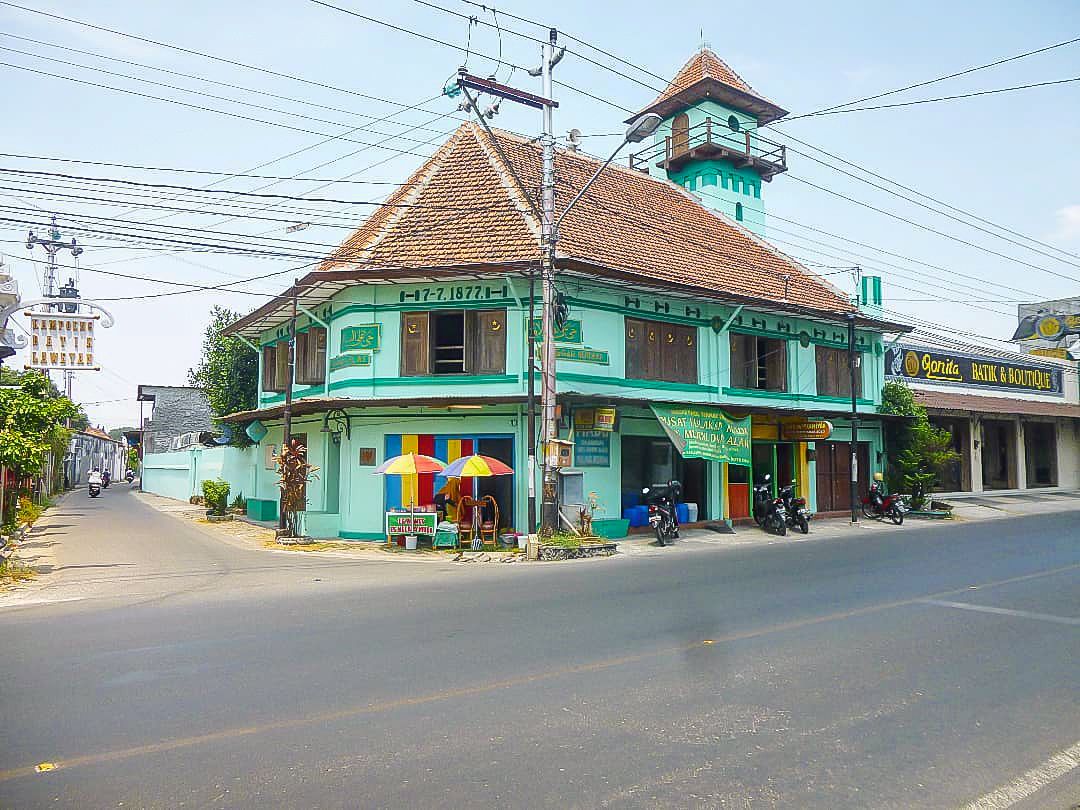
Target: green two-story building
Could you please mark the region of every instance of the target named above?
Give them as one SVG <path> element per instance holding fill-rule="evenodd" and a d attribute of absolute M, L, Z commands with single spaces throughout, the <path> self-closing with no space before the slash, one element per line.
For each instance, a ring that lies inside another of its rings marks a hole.
<path fill-rule="evenodd" d="M 849 323 L 853 317 L 859 361 L 854 396 L 860 413 L 858 476 L 864 481 L 881 466 L 882 434 L 874 416 L 884 374 L 884 334 L 906 330 L 879 318 L 880 295 L 860 309 L 846 295 L 766 242 L 762 185 L 785 170 L 783 149 L 743 133 L 785 113 L 753 91 L 710 51 L 701 51 L 648 109 L 665 118 L 655 142 L 631 158 L 630 167 L 609 167 L 563 222 L 557 249 L 557 287 L 570 311 L 557 336 L 556 380 L 563 438 L 575 443 L 571 469 L 585 494 L 594 491 L 606 517 L 619 517 L 646 484 L 677 477 L 700 519 L 736 519 L 749 514 L 750 482 L 768 472 L 778 481 L 794 479 L 817 511 L 847 508 L 851 387 L 847 356 Z M 304 442 L 319 476 L 308 485 L 307 529 L 312 536 L 381 539 L 386 509 L 431 503 L 446 482 L 438 476 L 378 477 L 373 469 L 389 456 L 413 450 L 450 461 L 473 452 L 497 457 L 513 467 L 515 475 L 462 482 L 467 491 L 495 496 L 504 528 L 525 529 L 528 491 L 528 341 L 539 339 L 539 224 L 512 175 L 530 189 L 540 185 L 540 147 L 515 135 L 465 124 L 318 269 L 229 328 L 260 353 L 259 407 L 228 418 L 239 427 L 257 421 L 268 430 L 236 485 L 265 517 L 274 514 L 278 495 L 273 455 L 281 440 L 290 320 L 297 307 L 292 432 Z M 688 404 L 752 420 L 752 468 L 679 455 L 651 407 Z M 556 153 L 557 209 L 566 204 L 600 163 L 578 152 Z M 833 424 L 827 440 L 807 441 L 822 419 Z"/>

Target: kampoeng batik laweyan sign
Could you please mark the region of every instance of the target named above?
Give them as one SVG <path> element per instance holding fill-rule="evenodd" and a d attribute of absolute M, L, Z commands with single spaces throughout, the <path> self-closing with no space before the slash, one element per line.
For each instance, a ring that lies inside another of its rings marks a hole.
<path fill-rule="evenodd" d="M 901 379 L 925 383 L 1007 391 L 1028 392 L 1063 396 L 1063 378 L 1061 369 L 1033 362 L 1008 360 L 990 355 L 976 355 L 922 347 L 901 345 L 888 348 L 886 355 L 886 377 Z"/>
<path fill-rule="evenodd" d="M 101 370 L 97 363 L 95 329 L 100 316 L 51 312 L 31 312 L 25 313 L 29 322 L 30 347 L 29 358 L 26 367 L 36 369 Z"/>
<path fill-rule="evenodd" d="M 751 462 L 751 417 L 734 418 L 717 408 L 692 405 L 654 405 L 649 406 L 667 435 L 684 458 L 701 458 L 733 464 L 749 466 Z"/>

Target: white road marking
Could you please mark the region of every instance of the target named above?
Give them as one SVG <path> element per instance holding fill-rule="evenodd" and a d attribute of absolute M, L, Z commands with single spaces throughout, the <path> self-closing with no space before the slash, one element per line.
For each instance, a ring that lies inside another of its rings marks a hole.
<path fill-rule="evenodd" d="M 1080 626 L 1080 618 L 1067 617 L 1002 608 L 950 601 L 931 599 L 918 599 L 917 602 L 921 603 L 972 611 L 1026 618 L 1074 626 Z"/>
<path fill-rule="evenodd" d="M 1001 810 L 1012 806 L 1054 781 L 1080 766 L 1080 740 L 1068 748 L 1055 754 L 1044 762 L 1008 783 L 972 802 L 963 806 L 960 810 Z"/>

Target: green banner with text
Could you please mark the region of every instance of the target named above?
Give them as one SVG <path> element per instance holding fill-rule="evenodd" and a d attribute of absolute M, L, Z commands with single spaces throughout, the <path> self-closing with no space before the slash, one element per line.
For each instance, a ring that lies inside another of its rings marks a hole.
<path fill-rule="evenodd" d="M 741 419 L 732 418 L 720 409 L 706 406 L 684 405 L 665 405 L 651 404 L 651 409 L 672 442 L 684 458 L 700 458 L 746 466 L 751 465 L 751 424 L 749 415 Z"/>

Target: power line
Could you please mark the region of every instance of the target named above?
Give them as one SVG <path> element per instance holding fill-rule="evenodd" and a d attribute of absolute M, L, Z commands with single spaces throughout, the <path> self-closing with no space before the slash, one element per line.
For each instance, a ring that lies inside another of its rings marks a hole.
<path fill-rule="evenodd" d="M 214 113 L 255 123 L 287 129 L 298 132 L 357 143 L 367 146 L 381 148 L 401 154 L 427 158 L 428 156 L 420 153 L 396 149 L 340 135 L 333 136 L 327 133 L 283 123 L 218 109 L 170 98 L 104 84 L 6 62 L 0 62 L 0 66 L 28 72 L 107 90 L 177 105 L 201 111 Z"/>
<path fill-rule="evenodd" d="M 1080 77 L 1073 77 L 1063 79 L 1051 80 L 1014 86 L 977 91 L 960 94 L 878 105 L 829 110 L 795 117 L 789 120 L 808 117 L 844 114 L 865 111 L 879 110 L 950 101 L 982 96 L 1064 84 L 1080 81 Z"/>
<path fill-rule="evenodd" d="M 1080 277 L 1072 276 L 1049 269 L 1008 255 L 923 224 L 828 188 L 796 176 L 788 174 L 792 179 L 850 202 L 906 223 L 918 228 L 987 253 L 1046 273 L 1073 282 L 1080 281 Z"/>
<path fill-rule="evenodd" d="M 73 18 L 20 5 L 9 0 L 0 0 L 0 5 L 6 6 L 71 24 L 77 25 L 159 47 L 165 48 L 234 66 L 301 83 L 351 95 L 398 107 L 406 107 L 403 103 L 347 88 L 344 88 L 259 66 L 249 64 L 170 43 L 136 35 Z M 432 110 L 421 110 L 431 115 Z"/>
<path fill-rule="evenodd" d="M 364 125 L 365 130 L 375 123 L 383 122 L 384 118 L 344 108 L 321 104 L 316 102 L 222 81 L 203 76 L 199 76 L 153 65 L 120 58 L 56 43 L 0 31 L 1 36 L 60 50 L 167 74 L 238 90 L 247 93 L 262 95 L 294 103 L 328 110 L 371 120 L 370 124 Z M 34 53 L 5 48 L 4 49 L 40 58 L 48 58 Z M 217 96 L 210 96 L 237 103 L 247 103 Z M 441 96 L 436 96 L 421 103 L 421 104 L 436 100 Z M 140 77 L 128 77 L 140 81 L 151 81 Z M 198 92 L 184 88 L 173 88 L 189 92 Z M 377 134 L 391 134 L 373 130 L 369 130 Z M 125 76 L 125 74 L 116 73 L 112 75 Z M 75 63 L 61 62 L 73 65 Z"/>
<path fill-rule="evenodd" d="M 173 184 L 151 183 L 120 178 L 86 176 L 36 170 L 0 168 L 0 173 L 52 177 L 69 180 L 97 182 L 156 189 L 178 190 L 208 194 L 218 194 L 265 199 L 276 199 L 320 203 L 327 203 L 351 206 L 364 206 L 410 208 L 425 208 L 433 210 L 452 210 L 460 212 L 470 212 L 491 210 L 490 206 L 478 207 L 432 206 L 413 203 L 391 203 L 362 200 L 346 200 L 330 198 L 299 197 L 295 195 L 198 188 Z"/>
<path fill-rule="evenodd" d="M 925 194 L 911 187 L 880 174 L 864 166 L 848 160 L 778 129 L 773 125 L 769 125 L 769 129 L 776 129 L 782 136 L 864 173 L 916 195 Z M 1058 252 L 1070 257 L 1080 259 L 1080 255 L 1069 252 L 1051 244 L 1026 235 L 973 213 L 935 198 L 934 202 L 941 206 L 1020 238 Z M 789 148 L 795 153 L 863 182 L 906 200 L 922 205 L 930 210 L 936 210 L 920 202 L 868 181 L 858 176 L 845 171 L 809 154 Z"/>
<path fill-rule="evenodd" d="M 248 179 L 317 182 L 324 182 L 369 185 L 379 185 L 400 186 L 398 181 L 347 180 L 298 176 L 262 175 L 176 167 L 164 167 L 102 161 L 0 152 L 0 158 L 10 158 L 41 161 L 50 161 L 136 170 L 182 174 L 193 174 Z"/>
<path fill-rule="evenodd" d="M 861 98 L 799 115 L 788 117 L 785 122 L 818 115 L 841 108 L 863 103 L 961 76 L 1063 47 L 1080 42 L 1080 36 L 1068 40 L 983 64 L 958 71 L 952 73 Z"/>

